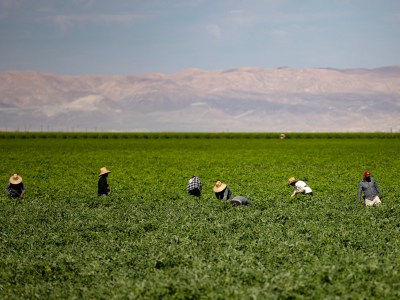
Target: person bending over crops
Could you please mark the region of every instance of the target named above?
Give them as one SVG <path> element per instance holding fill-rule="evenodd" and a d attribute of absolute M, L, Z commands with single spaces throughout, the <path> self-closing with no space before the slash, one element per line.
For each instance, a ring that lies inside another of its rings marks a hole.
<path fill-rule="evenodd" d="M 237 196 L 235 197 L 231 200 L 228 201 L 233 205 L 231 206 L 248 205 L 252 204 L 252 202 L 247 198 L 243 196 Z"/>
<path fill-rule="evenodd" d="M 217 181 L 214 186 L 213 188 L 213 192 L 214 192 L 217 199 L 222 200 L 228 200 L 232 197 L 232 193 L 227 184 L 220 182 L 222 181 Z"/>
<path fill-rule="evenodd" d="M 369 171 L 365 171 L 363 175 L 363 180 L 359 182 L 358 193 L 358 201 L 361 202 L 361 196 L 363 192 L 364 194 L 364 202 L 365 206 L 377 206 L 382 203 L 381 202 L 380 198 L 382 197 L 377 183 L 374 178 L 371 178 L 370 173 Z"/>
<path fill-rule="evenodd" d="M 201 196 L 202 184 L 201 180 L 200 178 L 196 176 L 192 176 L 192 177 L 188 182 L 187 187 L 187 191 L 190 195 L 197 196 L 197 197 Z"/>
<path fill-rule="evenodd" d="M 102 167 L 100 170 L 99 178 L 98 183 L 98 196 L 107 196 L 111 191 L 111 189 L 107 181 L 108 174 L 111 173 L 106 167 Z"/>
<path fill-rule="evenodd" d="M 294 188 L 294 190 L 292 194 L 291 193 L 291 198 L 294 198 L 298 194 L 313 195 L 313 192 L 311 188 L 303 181 L 299 180 L 294 177 L 292 177 L 288 179 L 288 186 L 293 186 Z"/>
<path fill-rule="evenodd" d="M 22 199 L 27 190 L 26 187 L 23 182 L 22 177 L 16 174 L 14 174 L 14 175 L 10 177 L 9 182 L 6 186 L 5 191 L 10 198 L 20 198 Z"/>

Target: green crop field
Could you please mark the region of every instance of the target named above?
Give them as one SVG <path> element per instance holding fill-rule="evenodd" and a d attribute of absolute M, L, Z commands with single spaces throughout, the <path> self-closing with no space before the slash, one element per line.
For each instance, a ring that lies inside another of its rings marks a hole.
<path fill-rule="evenodd" d="M 278 140 L 277 135 L 213 134 L 71 134 L 18 133 L 0 135 L 1 164 L 0 180 L 5 188 L 11 174 L 21 174 L 28 189 L 25 200 L 13 200 L 0 193 L 0 299 L 294 299 L 400 299 L 400 158 L 400 140 L 397 134 L 337 135 L 288 134 L 286 140 Z M 381 207 L 367 208 L 357 202 L 357 189 L 363 173 L 367 168 L 380 186 L 383 195 Z M 216 180 L 228 183 L 234 195 L 246 195 L 254 203 L 250 206 L 235 207 L 216 199 L 211 190 Z M 292 176 L 306 180 L 314 192 L 314 196 L 289 199 L 292 189 L 287 186 L 287 179 Z M 97 197 L 97 184 L 99 169 L 104 166 L 111 170 L 108 181 L 114 191 L 107 197 Z M 193 174 L 202 178 L 204 192 L 199 199 L 186 194 L 186 183 Z"/>

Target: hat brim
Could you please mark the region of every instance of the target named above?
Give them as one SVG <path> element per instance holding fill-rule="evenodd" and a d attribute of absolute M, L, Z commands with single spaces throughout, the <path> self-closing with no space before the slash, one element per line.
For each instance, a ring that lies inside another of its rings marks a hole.
<path fill-rule="evenodd" d="M 218 186 L 214 186 L 213 188 L 213 191 L 216 193 L 223 191 L 227 186 L 225 183 L 222 183 L 221 185 L 217 187 Z"/>
<path fill-rule="evenodd" d="M 111 173 L 111 171 L 106 171 L 99 174 L 99 176 L 101 176 L 105 174 Z"/>
<path fill-rule="evenodd" d="M 9 181 L 11 184 L 18 184 L 22 182 L 22 177 L 18 176 L 18 178 L 16 179 L 15 180 L 12 176 Z"/>

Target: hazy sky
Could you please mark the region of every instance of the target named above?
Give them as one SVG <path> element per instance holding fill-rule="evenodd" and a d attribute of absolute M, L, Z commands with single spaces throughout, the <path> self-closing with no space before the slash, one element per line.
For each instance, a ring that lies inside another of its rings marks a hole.
<path fill-rule="evenodd" d="M 89 74 L 105 74 L 125 75 L 152 72 L 174 73 L 186 68 L 199 68 L 205 70 L 225 69 L 248 66 L 272 68 L 283 66 L 294 67 L 372 68 L 400 64 L 400 0 L 394 0 L 0 0 L 0 71 L 11 70 L 30 70 L 72 75 Z"/>

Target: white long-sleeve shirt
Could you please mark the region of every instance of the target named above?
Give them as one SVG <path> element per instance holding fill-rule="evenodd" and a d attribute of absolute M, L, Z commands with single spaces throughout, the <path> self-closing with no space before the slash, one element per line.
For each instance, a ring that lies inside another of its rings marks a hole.
<path fill-rule="evenodd" d="M 295 190 L 298 192 L 303 192 L 304 189 L 304 193 L 307 194 L 312 193 L 312 189 L 303 181 L 300 180 L 295 183 Z"/>

